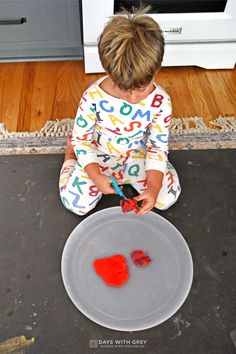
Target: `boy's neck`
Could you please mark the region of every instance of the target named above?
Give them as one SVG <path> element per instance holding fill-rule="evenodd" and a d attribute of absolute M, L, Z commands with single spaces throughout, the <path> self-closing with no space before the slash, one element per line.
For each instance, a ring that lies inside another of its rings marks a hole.
<path fill-rule="evenodd" d="M 144 99 L 152 92 L 156 89 L 156 87 L 153 82 L 153 80 L 143 89 L 136 89 L 132 91 L 124 91 L 119 88 L 112 80 L 108 75 L 99 85 L 103 91 L 116 98 L 122 99 L 134 104 L 139 102 Z"/>

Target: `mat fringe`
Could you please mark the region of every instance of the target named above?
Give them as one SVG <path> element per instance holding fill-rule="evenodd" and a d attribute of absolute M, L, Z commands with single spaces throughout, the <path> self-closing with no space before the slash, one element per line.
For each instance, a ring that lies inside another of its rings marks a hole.
<path fill-rule="evenodd" d="M 66 118 L 67 119 L 55 120 L 51 120 L 46 122 L 43 128 L 38 131 L 32 132 L 10 132 L 4 127 L 5 123 L 0 123 L 0 139 L 12 138 L 35 137 L 67 137 L 71 132 L 73 127 L 74 119 Z M 185 134 L 190 133 L 212 132 L 212 129 L 207 126 L 206 125 L 201 117 L 192 117 L 188 118 L 172 118 L 170 126 L 170 132 L 177 133 Z M 218 128 L 220 128 L 220 132 L 227 132 L 229 131 L 236 132 L 236 119 L 233 117 L 221 117 L 221 116 L 211 121 L 210 120 L 209 124 Z"/>
<path fill-rule="evenodd" d="M 170 128 L 170 149 L 189 149 L 220 148 L 236 148 L 236 121 L 235 117 L 221 117 L 221 116 L 209 122 L 209 126 L 206 125 L 202 117 L 176 118 L 172 118 Z M 44 153 L 62 153 L 65 151 L 66 137 L 71 134 L 75 119 L 68 118 L 47 121 L 42 129 L 34 132 L 9 132 L 5 127 L 5 123 L 0 123 L 0 154 L 10 154 Z"/>

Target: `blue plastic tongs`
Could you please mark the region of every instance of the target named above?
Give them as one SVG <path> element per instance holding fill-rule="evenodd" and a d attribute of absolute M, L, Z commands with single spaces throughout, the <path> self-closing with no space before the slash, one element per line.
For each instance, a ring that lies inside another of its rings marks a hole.
<path fill-rule="evenodd" d="M 109 176 L 113 183 L 112 182 L 112 186 L 115 190 L 118 195 L 122 197 L 126 200 L 128 200 L 125 196 L 122 191 L 119 187 L 115 178 L 113 178 L 115 177 L 111 175 Z"/>

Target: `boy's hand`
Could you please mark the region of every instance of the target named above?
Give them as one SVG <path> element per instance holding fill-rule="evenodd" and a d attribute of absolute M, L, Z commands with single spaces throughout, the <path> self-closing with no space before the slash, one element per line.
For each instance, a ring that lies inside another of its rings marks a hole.
<path fill-rule="evenodd" d="M 111 187 L 112 181 L 109 177 L 104 174 L 100 172 L 99 165 L 98 163 L 90 163 L 84 167 L 85 171 L 90 178 L 101 193 L 106 194 L 114 194 L 116 193 L 114 189 Z"/>
<path fill-rule="evenodd" d="M 112 188 L 111 183 L 112 185 L 112 180 L 107 176 L 104 174 L 100 174 L 93 178 L 93 181 L 96 186 L 99 190 L 101 192 L 104 194 L 116 194 L 115 190 Z"/>
<path fill-rule="evenodd" d="M 138 201 L 142 201 L 142 203 L 141 207 L 139 211 L 136 215 L 138 216 L 143 215 L 152 210 L 153 207 L 155 206 L 157 198 L 160 188 L 159 189 L 152 187 L 148 187 L 143 193 L 133 199 L 135 199 Z"/>
<path fill-rule="evenodd" d="M 142 200 L 142 204 L 140 209 L 136 216 L 139 216 L 145 214 L 150 211 L 154 207 L 156 203 L 157 197 L 162 186 L 163 178 L 164 174 L 160 171 L 156 170 L 148 170 L 147 173 L 147 184 L 148 188 L 141 194 L 137 197 L 134 198 L 138 201 Z"/>

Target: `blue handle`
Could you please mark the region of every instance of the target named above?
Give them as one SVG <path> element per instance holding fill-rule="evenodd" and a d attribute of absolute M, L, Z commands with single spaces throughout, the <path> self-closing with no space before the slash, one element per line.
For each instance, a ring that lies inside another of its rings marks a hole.
<path fill-rule="evenodd" d="M 122 191 L 119 187 L 116 180 L 113 176 L 109 176 L 113 183 L 112 184 L 113 188 L 115 189 L 116 193 L 122 197 L 124 197 L 124 195 Z"/>

